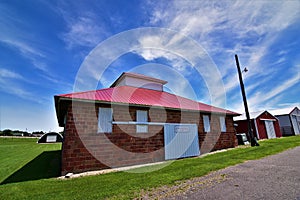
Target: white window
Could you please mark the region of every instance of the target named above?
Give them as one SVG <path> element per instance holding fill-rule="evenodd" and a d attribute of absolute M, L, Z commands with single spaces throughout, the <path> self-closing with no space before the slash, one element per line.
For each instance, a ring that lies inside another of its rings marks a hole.
<path fill-rule="evenodd" d="M 224 116 L 220 116 L 220 124 L 221 132 L 226 132 L 226 128 L 225 117 Z"/>
<path fill-rule="evenodd" d="M 136 114 L 137 116 L 136 115 L 137 121 L 136 119 L 137 123 L 141 123 L 141 124 L 136 126 L 137 133 L 147 133 L 148 131 L 148 125 L 142 123 L 148 122 L 148 115 L 147 111 L 137 110 Z"/>
<path fill-rule="evenodd" d="M 210 132 L 210 123 L 209 116 L 207 115 L 203 115 L 204 130 L 206 132 Z"/>
<path fill-rule="evenodd" d="M 112 126 L 113 112 L 112 108 L 101 108 L 100 106 L 99 110 L 98 121 L 98 132 L 105 133 L 111 133 L 112 131 Z"/>

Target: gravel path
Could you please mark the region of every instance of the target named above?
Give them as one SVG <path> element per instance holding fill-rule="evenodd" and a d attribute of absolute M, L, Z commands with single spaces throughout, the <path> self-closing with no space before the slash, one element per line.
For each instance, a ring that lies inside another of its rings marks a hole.
<path fill-rule="evenodd" d="M 180 182 L 174 186 L 164 186 L 156 189 L 150 192 L 141 192 L 141 199 L 214 199 L 212 200 L 219 199 L 234 199 L 265 199 L 280 200 L 287 199 L 300 200 L 300 147 L 295 148 L 284 152 L 258 160 L 248 161 L 244 163 L 211 173 L 209 175 Z"/>

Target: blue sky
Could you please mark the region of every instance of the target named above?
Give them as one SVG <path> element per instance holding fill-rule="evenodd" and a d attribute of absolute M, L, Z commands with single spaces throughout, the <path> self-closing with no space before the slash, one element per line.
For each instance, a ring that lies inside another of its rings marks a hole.
<path fill-rule="evenodd" d="M 94 89 L 108 87 L 124 71 L 136 72 L 167 80 L 166 90 L 182 96 L 243 113 L 243 107 L 235 63 L 234 54 L 238 54 L 241 66 L 247 67 L 249 71 L 243 74 L 244 78 L 250 111 L 255 111 L 300 105 L 300 1 L 163 1 L 130 1 L 116 0 L 110 1 L 72 0 L 68 1 L 16 0 L 5 0 L 0 2 L 0 130 L 7 128 L 32 131 L 60 131 L 56 120 L 53 96 L 78 90 L 77 82 L 85 83 L 94 79 L 93 84 L 84 89 Z M 194 62 L 195 50 L 186 45 L 194 43 L 201 47 L 198 57 L 202 56 L 203 60 Z M 116 53 L 116 49 L 128 47 L 126 52 L 120 55 Z M 101 68 L 97 63 L 103 63 L 103 59 L 110 63 Z M 111 48 L 104 48 L 108 40 Z M 87 71 L 89 76 L 80 76 Z M 93 56 L 93 52 L 102 54 Z M 147 34 L 139 34 L 145 30 Z M 87 66 L 94 62 L 93 67 Z M 219 95 L 217 91 L 222 91 Z"/>

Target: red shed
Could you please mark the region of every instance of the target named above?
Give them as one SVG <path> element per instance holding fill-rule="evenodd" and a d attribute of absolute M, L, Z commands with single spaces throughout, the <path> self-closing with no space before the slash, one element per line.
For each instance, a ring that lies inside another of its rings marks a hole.
<path fill-rule="evenodd" d="M 262 111 L 264 112 L 260 112 L 250 113 L 251 123 L 254 135 L 259 139 L 269 139 L 273 138 L 282 137 L 282 134 L 280 130 L 279 121 L 278 119 L 267 111 Z M 236 117 L 234 117 L 235 124 L 237 124 L 236 129 L 237 133 L 247 133 L 248 127 L 246 116 L 244 113 L 243 115 Z"/>

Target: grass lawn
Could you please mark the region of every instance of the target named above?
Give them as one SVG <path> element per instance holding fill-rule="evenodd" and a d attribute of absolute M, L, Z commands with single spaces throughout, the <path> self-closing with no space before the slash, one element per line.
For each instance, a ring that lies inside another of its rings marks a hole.
<path fill-rule="evenodd" d="M 0 199 L 105 199 L 109 198 L 116 199 L 130 199 L 137 196 L 141 189 L 148 189 L 162 185 L 175 184 L 176 181 L 188 179 L 193 177 L 202 176 L 210 172 L 243 162 L 247 160 L 258 159 L 270 155 L 278 153 L 293 147 L 300 146 L 300 136 L 293 136 L 284 138 L 261 141 L 259 147 L 238 148 L 224 152 L 213 154 L 199 158 L 193 158 L 177 160 L 170 165 L 159 170 L 147 173 L 137 173 L 119 172 L 101 175 L 70 179 L 60 180 L 52 178 L 30 181 L 4 184 L 0 186 Z M 3 158 L 6 150 L 0 152 L 0 158 Z M 8 159 L 6 162 L 14 163 Z"/>
<path fill-rule="evenodd" d="M 1 136 L 0 141 L 0 184 L 25 181 L 30 180 L 38 180 L 36 179 L 55 177 L 60 174 L 60 154 L 61 144 L 37 144 L 37 138 L 2 138 Z"/>

